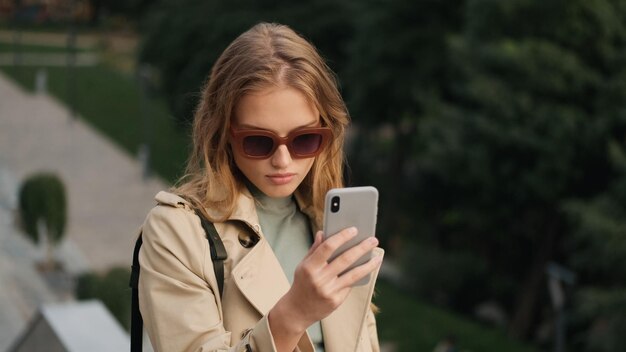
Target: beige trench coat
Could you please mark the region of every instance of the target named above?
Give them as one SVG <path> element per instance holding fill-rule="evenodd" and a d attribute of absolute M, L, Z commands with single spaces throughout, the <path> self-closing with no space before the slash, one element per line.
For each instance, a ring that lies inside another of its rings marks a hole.
<path fill-rule="evenodd" d="M 141 268 L 139 283 L 139 303 L 146 330 L 156 351 L 276 351 L 266 315 L 290 286 L 272 250 L 261 233 L 253 199 L 247 192 L 240 196 L 236 210 L 226 222 L 214 224 L 223 241 L 228 257 L 224 264 L 224 296 L 220 297 L 205 234 L 198 218 L 185 200 L 171 193 L 161 192 L 155 197 L 158 204 L 148 215 L 143 226 L 143 244 L 139 257 Z M 367 285 L 353 288 L 345 302 L 335 311 L 321 322 L 326 352 L 346 352 L 353 351 L 374 352 L 379 351 L 375 320 L 370 305 L 377 271 Z M 296 351 L 310 352 L 314 350 L 310 338 L 305 333 L 297 345 Z M 318 228 L 319 222 L 313 219 L 314 228 Z M 383 255 L 383 251 L 377 247 L 376 254 Z M 310 212 L 303 208 L 303 212 L 310 216 Z"/>

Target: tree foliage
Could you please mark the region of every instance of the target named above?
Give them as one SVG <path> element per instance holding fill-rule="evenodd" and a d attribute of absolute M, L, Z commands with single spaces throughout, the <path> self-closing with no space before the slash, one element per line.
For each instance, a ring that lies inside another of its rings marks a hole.
<path fill-rule="evenodd" d="M 449 86 L 449 95 L 431 101 L 419 124 L 418 133 L 419 145 L 415 153 L 419 178 L 418 195 L 428 222 L 425 233 L 444 248 L 469 250 L 481 254 L 490 270 L 490 279 L 506 289 L 502 292 L 486 289 L 485 293 L 493 295 L 507 306 L 512 316 L 511 331 L 515 336 L 529 337 L 532 328 L 541 316 L 545 264 L 553 259 L 571 265 L 592 248 L 580 248 L 583 253 L 567 251 L 573 233 L 581 229 L 569 220 L 573 205 L 612 195 L 610 184 L 619 178 L 615 165 L 610 162 L 609 143 L 616 143 L 621 147 L 626 126 L 624 77 L 626 60 L 624 17 L 626 13 L 619 1 L 552 1 L 548 2 L 475 0 L 467 2 L 467 15 L 463 32 L 449 40 L 448 61 L 453 70 Z M 597 278 L 588 277 L 582 284 L 598 287 L 603 285 Z M 589 208 L 581 212 L 592 216 Z M 596 276 L 604 271 L 594 270 Z"/>
<path fill-rule="evenodd" d="M 349 43 L 350 50 L 345 73 L 340 76 L 345 83 L 345 95 L 355 126 L 359 126 L 349 153 L 352 184 L 374 184 L 381 188 L 379 225 L 386 230 L 379 232 L 383 245 L 392 247 L 398 236 L 412 236 L 415 230 L 413 223 L 416 219 L 414 159 L 416 140 L 415 136 L 417 124 L 430 100 L 445 94 L 450 69 L 445 61 L 448 37 L 459 31 L 462 24 L 463 0 L 446 1 L 368 0 L 350 2 L 351 20 L 354 27 L 354 36 Z"/>
<path fill-rule="evenodd" d="M 575 341 L 578 348 L 593 351 L 618 351 L 626 349 L 626 286 L 622 282 L 626 275 L 626 221 L 624 216 L 626 212 L 626 155 L 623 142 L 611 141 L 606 146 L 608 156 L 616 176 L 610 183 L 607 191 L 587 200 L 575 200 L 565 203 L 564 210 L 572 226 L 572 235 L 567 244 L 567 251 L 577 254 L 571 256 L 569 263 L 583 279 L 581 286 L 573 299 L 574 327 L 578 333 Z"/>
<path fill-rule="evenodd" d="M 40 239 L 40 221 L 44 224 L 49 241 L 53 243 L 57 243 L 62 239 L 66 225 L 67 211 L 67 204 L 65 190 L 63 183 L 56 175 L 48 173 L 40 173 L 32 176 L 26 179 L 19 190 L 19 206 L 21 222 L 25 232 L 32 241 L 37 244 Z"/>
<path fill-rule="evenodd" d="M 78 277 L 75 291 L 76 298 L 80 300 L 95 299 L 100 299 L 107 308 L 123 327 L 129 331 L 130 327 L 131 307 L 130 292 L 128 288 L 128 282 L 130 275 L 130 270 L 126 268 L 112 268 L 104 274 L 87 273 L 83 274 Z"/>
<path fill-rule="evenodd" d="M 290 25 L 312 41 L 321 44 L 319 48 L 329 61 L 331 65 L 345 62 L 346 49 L 344 44 L 350 32 L 350 28 L 345 21 L 345 11 L 342 2 L 324 0 L 309 2 L 303 4 L 286 0 L 268 1 L 241 0 L 231 1 L 212 0 L 208 1 L 188 0 L 179 1 L 163 0 L 155 4 L 143 22 L 142 29 L 143 40 L 139 58 L 141 62 L 153 65 L 161 71 L 161 87 L 167 98 L 176 120 L 182 126 L 187 125 L 191 119 L 202 86 L 210 71 L 212 65 L 228 44 L 244 31 L 261 21 L 282 23 Z M 311 16 L 316 13 L 324 13 L 324 16 Z M 340 71 L 343 67 L 334 67 Z"/>
<path fill-rule="evenodd" d="M 482 301 L 497 301 L 509 316 L 511 334 L 521 338 L 535 338 L 535 327 L 552 320 L 545 282 L 545 265 L 552 260 L 576 270 L 580 277 L 572 307 L 575 312 L 574 334 L 576 350 L 605 351 L 623 349 L 624 274 L 626 210 L 625 151 L 626 115 L 626 2 L 615 0 L 509 0 L 472 0 L 438 1 L 376 0 L 335 2 L 320 0 L 301 4 L 284 1 L 258 2 L 243 0 L 228 2 L 187 0 L 180 2 L 161 0 L 144 23 L 145 42 L 140 57 L 161 70 L 163 88 L 178 119 L 188 121 L 199 89 L 218 55 L 232 39 L 258 21 L 276 21 L 290 25 L 317 44 L 339 75 L 355 126 L 348 150 L 353 184 L 372 184 L 380 188 L 381 200 L 378 231 L 384 245 L 406 265 L 410 287 L 426 297 L 469 313 Z"/>

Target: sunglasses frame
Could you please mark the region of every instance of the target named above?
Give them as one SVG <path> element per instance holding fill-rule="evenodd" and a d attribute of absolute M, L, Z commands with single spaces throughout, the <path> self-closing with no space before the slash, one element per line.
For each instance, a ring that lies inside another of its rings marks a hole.
<path fill-rule="evenodd" d="M 332 136 L 332 132 L 330 128 L 326 127 L 310 127 L 298 129 L 291 132 L 285 137 L 281 137 L 269 130 L 251 129 L 237 130 L 230 128 L 231 138 L 231 143 L 244 157 L 251 159 L 268 159 L 275 153 L 277 148 L 281 145 L 286 145 L 291 157 L 295 159 L 306 158 L 311 158 L 320 154 L 326 146 Z M 263 136 L 272 139 L 273 143 L 272 149 L 266 155 L 256 156 L 247 154 L 244 149 L 244 139 L 251 136 Z M 292 146 L 293 141 L 299 136 L 312 133 L 320 135 L 322 139 L 319 147 L 314 153 L 304 154 L 295 153 Z"/>

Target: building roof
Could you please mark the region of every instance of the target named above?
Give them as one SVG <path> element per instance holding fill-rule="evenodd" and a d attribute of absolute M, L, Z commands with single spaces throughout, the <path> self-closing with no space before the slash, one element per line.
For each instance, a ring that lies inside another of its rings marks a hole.
<path fill-rule="evenodd" d="M 32 345 L 32 339 L 37 339 L 40 346 L 41 342 L 61 345 L 65 351 L 72 352 L 86 351 L 97 352 L 129 350 L 130 342 L 128 335 L 100 301 L 96 300 L 84 301 L 55 304 L 47 304 L 41 307 L 38 313 L 18 342 L 11 350 L 16 351 L 21 351 L 23 346 Z"/>

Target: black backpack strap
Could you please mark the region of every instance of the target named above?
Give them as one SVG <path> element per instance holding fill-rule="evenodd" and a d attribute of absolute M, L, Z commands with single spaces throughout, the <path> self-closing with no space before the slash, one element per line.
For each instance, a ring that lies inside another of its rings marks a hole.
<path fill-rule="evenodd" d="M 224 278 L 224 262 L 227 258 L 227 253 L 220 237 L 213 223 L 207 220 L 200 211 L 196 210 L 196 213 L 201 220 L 201 224 L 206 233 L 206 237 L 209 242 L 209 246 L 215 274 L 216 277 L 221 298 L 223 294 Z"/>
<path fill-rule="evenodd" d="M 143 321 L 139 308 L 138 287 L 140 270 L 139 257 L 139 252 L 142 245 L 142 235 L 140 234 L 135 245 L 129 285 L 132 289 L 131 310 L 131 352 L 142 352 L 143 327 Z M 222 241 L 213 223 L 209 221 L 203 216 L 201 212 L 195 211 L 199 217 L 209 243 L 214 270 L 221 298 L 223 294 L 224 278 L 224 262 L 227 257 L 226 251 Z"/>
<path fill-rule="evenodd" d="M 138 287 L 140 269 L 139 260 L 139 251 L 142 244 L 142 235 L 140 233 L 135 245 L 129 285 L 132 289 L 131 308 L 131 352 L 142 352 L 143 322 L 139 308 Z"/>

